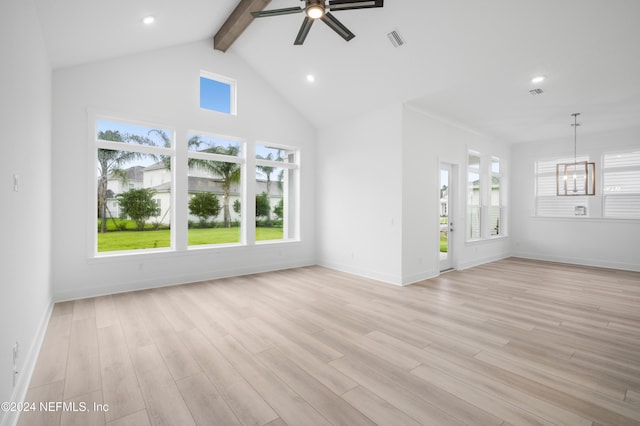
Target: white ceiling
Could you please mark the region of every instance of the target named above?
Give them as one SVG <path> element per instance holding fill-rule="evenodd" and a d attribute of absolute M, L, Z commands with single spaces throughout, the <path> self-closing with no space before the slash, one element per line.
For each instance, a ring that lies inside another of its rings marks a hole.
<path fill-rule="evenodd" d="M 357 36 L 347 43 L 320 21 L 315 23 L 303 46 L 292 45 L 302 21 L 302 14 L 256 19 L 229 50 L 250 64 L 318 128 L 396 102 L 407 103 L 446 120 L 512 143 L 571 136 L 571 112 L 582 112 L 580 133 L 597 133 L 640 125 L 640 0 L 387 0 L 383 8 L 334 12 L 335 16 Z M 53 68 L 65 67 L 213 37 L 234 8 L 238 0 L 109 0 L 35 0 Z M 395 29 L 407 40 L 405 46 L 394 49 L 385 34 Z M 273 0 L 267 9 L 298 6 L 300 0 Z M 152 27 L 144 27 L 140 20 L 151 13 L 157 20 Z M 529 81 L 536 74 L 545 74 L 548 80 L 537 86 Z M 541 86 L 545 93 L 533 97 L 528 90 Z M 317 82 L 310 84 L 305 79 L 308 73 L 314 73 Z"/>

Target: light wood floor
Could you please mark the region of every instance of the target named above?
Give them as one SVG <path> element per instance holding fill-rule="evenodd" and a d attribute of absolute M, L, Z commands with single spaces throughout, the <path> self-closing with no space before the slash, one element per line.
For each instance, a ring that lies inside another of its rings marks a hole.
<path fill-rule="evenodd" d="M 462 271 L 455 271 L 410 287 L 396 287 L 318 267 L 311 267 L 61 303 L 55 306 L 26 401 L 75 402 L 64 409 L 22 414 L 22 425 L 50 424 L 105 425 L 350 425 L 621 425 L 640 424 L 640 274 L 524 260 L 512 258 Z M 109 411 L 93 411 L 94 404 L 108 404 Z M 84 402 L 89 413 L 70 412 L 69 408 L 81 409 Z"/>

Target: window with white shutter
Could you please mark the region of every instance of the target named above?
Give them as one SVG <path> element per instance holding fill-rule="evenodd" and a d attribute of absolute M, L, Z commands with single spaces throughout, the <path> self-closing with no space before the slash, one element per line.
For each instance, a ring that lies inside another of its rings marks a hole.
<path fill-rule="evenodd" d="M 559 158 L 551 160 L 536 161 L 536 215 L 547 217 L 564 217 L 585 216 L 590 214 L 586 207 L 588 203 L 587 196 L 557 196 L 556 179 L 556 165 L 559 163 L 571 163 L 575 161 L 579 162 L 590 160 L 587 156 L 574 158 Z"/>
<path fill-rule="evenodd" d="M 612 153 L 604 154 L 603 161 L 603 215 L 606 217 L 617 218 L 640 218 L 640 151 L 634 152 Z"/>

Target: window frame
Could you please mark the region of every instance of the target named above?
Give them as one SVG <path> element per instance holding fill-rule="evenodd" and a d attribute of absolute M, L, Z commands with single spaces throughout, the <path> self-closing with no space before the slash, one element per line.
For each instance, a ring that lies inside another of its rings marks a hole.
<path fill-rule="evenodd" d="M 574 158 L 568 154 L 543 157 L 533 160 L 533 174 L 534 190 L 533 194 L 534 204 L 533 217 L 543 219 L 549 218 L 574 220 L 601 220 L 622 221 L 640 221 L 640 212 L 629 215 L 612 215 L 607 213 L 607 200 L 617 199 L 618 201 L 628 199 L 632 209 L 639 203 L 640 191 L 636 192 L 618 193 L 607 190 L 605 179 L 607 172 L 636 171 L 640 170 L 640 165 L 627 167 L 605 167 L 607 156 L 630 154 L 636 154 L 640 152 L 637 147 L 632 147 L 609 150 L 603 147 L 577 157 L 577 162 L 584 161 L 595 162 L 597 170 L 601 170 L 596 175 L 596 195 L 566 196 L 558 196 L 551 193 L 540 195 L 540 177 L 542 176 L 553 179 L 555 184 L 555 174 L 552 178 L 550 168 L 560 162 L 573 162 Z M 556 214 L 549 209 L 547 214 L 541 211 L 541 204 L 547 202 L 559 205 L 564 203 L 573 214 Z M 540 173 L 540 164 L 546 164 L 548 170 L 544 173 Z M 587 214 L 580 214 L 585 207 Z"/>
<path fill-rule="evenodd" d="M 507 165 L 505 159 L 495 155 L 485 154 L 472 149 L 467 149 L 466 158 L 465 201 L 466 205 L 465 230 L 465 243 L 472 243 L 508 237 L 507 183 Z M 470 204 L 469 191 L 473 189 L 469 178 L 472 173 L 478 175 L 478 204 Z M 491 228 L 491 207 L 498 207 L 500 223 L 499 233 L 493 236 Z M 472 238 L 470 218 L 471 208 L 477 209 L 478 215 L 478 236 Z M 493 205 L 493 177 L 499 178 L 498 199 L 498 206 Z M 479 159 L 477 167 L 472 165 L 469 159 L 473 156 Z M 498 160 L 499 168 L 497 172 L 493 171 L 492 165 Z"/>
<path fill-rule="evenodd" d="M 482 155 L 477 151 L 471 150 L 467 150 L 466 161 L 466 185 L 465 189 L 466 199 L 466 225 L 465 240 L 468 242 L 478 241 L 483 239 L 483 226 L 484 218 L 483 205 L 485 197 L 483 193 L 483 184 L 484 180 L 482 171 L 483 161 Z M 478 195 L 477 193 L 478 202 L 472 204 L 471 201 L 473 194 L 469 192 L 474 190 L 470 177 L 471 174 L 477 174 L 478 178 Z M 470 218 L 472 208 L 476 209 L 478 216 L 478 236 L 473 238 L 473 224 Z M 476 167 L 471 165 L 470 157 L 478 157 L 478 166 Z"/>
<path fill-rule="evenodd" d="M 294 155 L 294 162 L 259 159 L 254 155 L 254 171 L 257 171 L 257 166 L 267 166 L 291 171 L 293 175 L 293 194 L 288 190 L 283 190 L 283 201 L 285 208 L 285 212 L 283 212 L 283 239 L 266 240 L 256 241 L 256 245 L 260 245 L 274 243 L 300 240 L 300 220 L 301 216 L 300 211 L 300 149 L 289 145 L 275 144 L 263 141 L 256 141 L 255 145 L 254 154 L 256 154 L 258 145 L 268 148 L 281 149 Z M 257 174 L 253 173 L 256 177 L 253 181 L 254 183 L 254 198 L 257 194 Z M 285 172 L 285 182 L 289 181 L 289 176 Z M 290 202 L 293 195 L 294 201 L 292 206 Z M 293 217 L 291 217 L 290 211 L 293 211 Z M 293 220 L 293 227 L 289 224 Z M 283 187 L 288 187 L 288 185 L 283 184 Z"/>
<path fill-rule="evenodd" d="M 488 215 L 489 221 L 489 238 L 499 238 L 507 235 L 506 205 L 505 176 L 504 171 L 505 163 L 503 159 L 497 156 L 491 156 L 491 159 L 489 171 L 490 176 L 489 185 L 489 209 L 496 207 L 498 208 L 498 217 L 499 221 L 498 225 L 498 230 L 496 234 L 492 233 L 491 212 L 490 210 Z M 498 189 L 497 193 L 498 201 L 497 205 L 493 205 L 493 191 L 494 179 L 498 179 Z M 499 164 L 499 168 L 497 172 L 493 170 L 493 164 L 497 162 Z"/>
<path fill-rule="evenodd" d="M 301 241 L 302 204 L 301 189 L 301 147 L 287 144 L 277 144 L 227 135 L 218 132 L 198 130 L 186 130 L 178 126 L 143 120 L 124 118 L 125 114 L 107 113 L 97 110 L 87 109 L 88 116 L 87 139 L 89 145 L 87 167 L 87 175 L 92 183 L 88 185 L 87 228 L 87 256 L 90 262 L 117 258 L 155 256 L 187 253 L 198 250 L 230 250 L 266 244 L 284 244 Z M 170 229 L 170 247 L 98 252 L 98 234 L 96 224 L 98 209 L 97 203 L 99 174 L 97 172 L 98 160 L 97 149 L 109 149 L 121 151 L 129 151 L 167 156 L 171 158 Z M 241 232 L 240 242 L 236 243 L 209 244 L 188 246 L 188 183 L 189 171 L 188 162 L 190 158 L 238 163 L 241 168 L 240 196 L 241 204 Z M 267 165 L 291 170 L 294 185 L 292 196 L 296 198 L 290 208 L 294 222 L 290 232 L 284 239 L 259 241 L 255 241 L 255 164 Z M 171 148 L 97 140 L 99 120 L 112 121 L 116 123 L 162 129 L 171 132 Z M 189 137 L 195 134 L 238 142 L 240 146 L 240 155 L 236 157 L 228 155 L 190 151 L 187 146 Z M 281 148 L 294 155 L 295 162 L 284 162 L 255 159 L 257 145 L 263 145 L 274 148 Z"/>
<path fill-rule="evenodd" d="M 592 200 L 594 196 L 581 195 L 569 196 L 563 196 L 557 195 L 557 174 L 556 165 L 560 163 L 591 161 L 590 157 L 586 155 L 577 156 L 577 158 L 566 155 L 557 155 L 559 156 L 541 158 L 534 161 L 534 196 L 535 200 L 534 207 L 534 213 L 535 217 L 546 218 L 582 218 L 593 217 L 594 207 Z M 541 193 L 542 187 L 540 179 L 552 179 L 553 190 L 545 189 L 546 192 Z M 566 207 L 573 214 L 553 214 L 553 211 L 558 211 Z M 540 210 L 547 204 L 552 204 L 556 206 L 546 207 L 544 211 Z M 540 172 L 540 166 L 544 167 L 544 171 Z M 576 214 L 584 212 L 586 214 Z"/>
<path fill-rule="evenodd" d="M 210 111 L 228 116 L 237 116 L 237 80 L 205 70 L 200 70 L 198 82 L 199 86 L 198 95 L 198 104 L 201 110 L 206 111 Z M 228 85 L 230 89 L 229 112 L 208 108 L 202 107 L 202 97 L 201 80 L 202 78 Z"/>
<path fill-rule="evenodd" d="M 234 156 L 222 154 L 190 151 L 187 146 L 186 153 L 186 169 L 187 189 L 186 200 L 189 200 L 188 180 L 191 171 L 188 165 L 188 160 L 192 158 L 207 161 L 212 161 L 234 163 L 240 165 L 240 180 L 239 187 L 241 204 L 240 221 L 240 242 L 233 242 L 214 244 L 188 245 L 188 226 L 187 229 L 187 251 L 192 250 L 198 250 L 210 248 L 229 247 L 234 247 L 247 245 L 246 230 L 246 225 L 248 221 L 245 212 L 245 206 L 247 197 L 246 182 L 247 177 L 246 168 L 248 144 L 246 140 L 238 137 L 211 132 L 196 130 L 188 131 L 187 138 L 187 143 L 192 135 L 198 135 L 206 137 L 216 138 L 231 142 L 237 142 L 240 146 L 240 151 L 238 156 Z M 188 205 L 185 205 L 185 213 L 187 217 L 189 216 Z"/>
<path fill-rule="evenodd" d="M 635 149 L 629 150 L 622 150 L 603 152 L 602 156 L 601 177 L 602 183 L 601 187 L 602 207 L 601 217 L 606 219 L 619 220 L 636 220 L 640 219 L 640 208 L 635 214 L 627 215 L 615 215 L 607 214 L 607 200 L 622 200 L 626 199 L 631 200 L 627 204 L 638 203 L 640 198 L 640 190 L 627 192 L 612 191 L 608 191 L 605 185 L 607 172 L 612 173 L 628 172 L 640 174 L 640 162 L 626 166 L 611 166 L 607 167 L 607 156 L 640 155 L 640 150 Z"/>
<path fill-rule="evenodd" d="M 98 215 L 98 189 L 99 177 L 96 172 L 98 165 L 98 150 L 102 149 L 120 151 L 125 151 L 170 157 L 171 164 L 170 205 L 170 216 L 169 220 L 171 224 L 175 223 L 176 212 L 175 208 L 176 176 L 175 172 L 176 158 L 176 128 L 166 124 L 148 121 L 127 119 L 115 114 L 106 114 L 89 110 L 89 139 L 92 143 L 88 151 L 90 158 L 88 162 L 90 173 L 89 197 L 90 203 L 88 210 L 88 247 L 89 257 L 94 259 L 154 253 L 163 253 L 175 251 L 176 242 L 175 233 L 175 226 L 170 226 L 170 242 L 169 247 L 110 251 L 102 252 L 98 251 L 98 234 L 96 226 L 96 219 Z M 98 139 L 98 124 L 100 120 L 109 121 L 125 125 L 142 126 L 150 128 L 158 128 L 170 131 L 171 146 L 169 148 L 156 146 L 131 144 L 120 142 L 102 140 Z"/>

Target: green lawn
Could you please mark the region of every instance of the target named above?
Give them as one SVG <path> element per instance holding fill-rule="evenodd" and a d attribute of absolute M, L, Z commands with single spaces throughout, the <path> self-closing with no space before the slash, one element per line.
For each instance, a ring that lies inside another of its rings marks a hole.
<path fill-rule="evenodd" d="M 167 229 L 154 231 L 150 230 L 140 231 L 115 231 L 104 233 L 98 233 L 98 252 L 130 250 L 170 247 L 170 230 Z M 240 227 L 233 227 L 231 228 L 223 228 L 189 229 L 188 234 L 189 246 L 209 244 L 215 244 L 236 243 L 240 241 Z M 279 240 L 283 238 L 283 232 L 282 228 L 262 228 L 256 228 L 256 241 Z"/>
<path fill-rule="evenodd" d="M 440 252 L 445 253 L 448 251 L 448 236 L 442 232 L 440 234 Z M 441 216 L 440 219 L 440 223 L 441 225 L 446 224 L 448 224 L 448 216 Z"/>
<path fill-rule="evenodd" d="M 216 244 L 233 243 L 240 242 L 240 227 L 234 227 L 230 228 L 221 228 L 189 229 L 188 234 L 188 245 L 193 245 Z"/>
<path fill-rule="evenodd" d="M 151 248 L 161 248 L 170 246 L 170 230 L 162 230 L 154 231 L 116 231 L 104 233 L 98 233 L 98 251 L 103 252 L 112 251 L 131 250 Z"/>
<path fill-rule="evenodd" d="M 447 236 L 443 236 L 441 233 L 440 238 L 440 252 L 445 253 L 448 251 L 448 240 Z"/>
<path fill-rule="evenodd" d="M 256 240 L 259 241 L 275 240 L 279 240 L 283 239 L 283 228 L 273 227 L 269 228 L 265 227 L 256 227 Z"/>

